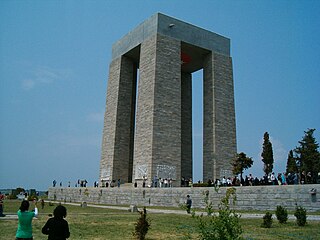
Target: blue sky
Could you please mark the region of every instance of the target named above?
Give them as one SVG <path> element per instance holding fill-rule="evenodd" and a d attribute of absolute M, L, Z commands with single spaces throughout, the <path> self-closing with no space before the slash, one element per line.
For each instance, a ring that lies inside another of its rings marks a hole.
<path fill-rule="evenodd" d="M 289 150 L 295 148 L 308 128 L 316 128 L 315 137 L 319 143 L 320 137 L 320 57 L 320 1 L 202 1 L 143 1 L 82 1 L 29 1 L 1 0 L 0 5 L 0 179 L 0 188 L 13 188 L 20 187 L 46 190 L 55 179 L 65 185 L 70 180 L 73 186 L 77 179 L 87 179 L 90 185 L 98 179 L 103 122 L 109 65 L 111 57 L 112 44 L 156 12 L 160 12 L 225 36 L 231 39 L 231 53 L 233 60 L 234 73 L 238 152 L 244 152 L 254 160 L 254 166 L 248 171 L 260 177 L 263 173 L 261 161 L 262 140 L 264 132 L 269 132 L 275 156 L 275 172 L 284 171 Z M 194 140 L 194 180 L 202 179 L 202 100 L 201 71 L 193 74 L 194 124 L 193 130 Z"/>

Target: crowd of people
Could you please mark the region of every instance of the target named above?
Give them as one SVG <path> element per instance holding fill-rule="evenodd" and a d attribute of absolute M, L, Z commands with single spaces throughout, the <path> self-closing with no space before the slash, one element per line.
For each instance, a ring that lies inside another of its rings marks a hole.
<path fill-rule="evenodd" d="M 86 180 L 82 180 L 78 179 L 74 186 L 75 187 L 87 187 L 88 181 Z M 55 180 L 53 180 L 52 185 L 54 187 L 58 186 L 57 185 L 57 181 Z M 63 183 L 62 180 L 59 184 L 60 187 L 63 187 Z M 67 186 L 70 187 L 71 187 L 71 182 L 69 181 Z M 95 183 L 96 185 L 96 182 Z"/>
<path fill-rule="evenodd" d="M 283 185 L 306 184 L 311 184 L 320 183 L 320 172 L 316 176 L 311 174 L 311 172 L 306 173 L 303 171 L 300 173 L 280 173 L 276 174 L 273 172 L 260 178 L 255 177 L 251 174 L 245 176 L 244 178 L 236 176 L 232 177 L 225 177 L 225 176 L 221 179 L 212 180 L 210 179 L 205 183 L 198 181 L 197 183 L 203 186 L 244 186 L 274 185 Z M 159 178 L 156 176 L 154 176 L 150 183 L 147 178 L 143 178 L 141 185 L 139 187 L 158 188 L 156 187 L 162 188 L 173 187 L 174 180 L 171 178 Z M 98 181 L 93 182 L 93 187 L 119 187 L 122 183 L 120 179 L 116 180 L 105 180 L 100 182 L 100 185 Z M 181 187 L 190 187 L 194 185 L 193 181 L 191 177 L 187 178 L 183 177 L 181 179 Z M 74 186 L 77 187 L 87 187 L 89 181 L 78 179 Z M 54 180 L 53 183 L 53 187 L 56 187 L 58 181 Z M 138 187 L 138 183 L 134 182 L 133 186 Z M 71 185 L 70 180 L 68 183 L 68 187 L 72 186 Z M 59 186 L 61 187 L 64 185 L 60 182 Z"/>
<path fill-rule="evenodd" d="M 318 178 L 313 177 L 310 171 L 306 175 L 304 171 L 300 173 L 302 174 L 296 173 L 279 173 L 276 175 L 273 171 L 271 174 L 265 175 L 261 178 L 255 177 L 251 174 L 245 176 L 245 178 L 236 176 L 231 178 L 231 177 L 226 178 L 225 176 L 221 179 L 217 179 L 213 182 L 210 178 L 206 184 L 209 186 L 249 186 L 272 185 L 289 185 L 304 184 L 308 184 L 319 183 L 320 174 L 318 174 Z"/>

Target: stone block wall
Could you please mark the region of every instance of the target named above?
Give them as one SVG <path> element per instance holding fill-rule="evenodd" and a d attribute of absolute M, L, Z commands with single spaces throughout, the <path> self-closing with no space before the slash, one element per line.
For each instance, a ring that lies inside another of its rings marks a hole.
<path fill-rule="evenodd" d="M 190 195 L 193 201 L 193 207 L 198 208 L 205 208 L 204 198 L 207 191 L 209 198 L 213 205 L 216 210 L 221 199 L 225 196 L 227 188 L 220 188 L 218 193 L 212 188 L 203 187 L 203 188 L 194 187 L 188 188 L 135 188 L 131 187 L 99 188 L 57 188 L 49 188 L 49 199 L 52 200 L 71 202 L 82 202 L 113 205 L 128 205 L 135 204 L 139 206 L 152 206 L 177 207 L 181 204 L 185 203 L 186 199 L 186 195 Z M 298 185 L 276 186 L 264 186 L 236 187 L 236 192 L 237 200 L 234 208 L 237 210 L 259 210 L 263 211 L 270 210 L 275 210 L 277 205 L 283 206 L 290 210 L 294 210 L 296 206 L 302 206 L 309 212 L 320 211 L 320 184 L 313 185 Z M 317 193 L 314 195 L 311 194 L 311 189 L 316 189 Z"/>

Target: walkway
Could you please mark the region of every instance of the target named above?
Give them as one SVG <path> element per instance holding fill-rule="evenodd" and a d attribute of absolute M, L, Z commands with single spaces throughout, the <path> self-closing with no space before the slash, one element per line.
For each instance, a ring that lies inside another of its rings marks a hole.
<path fill-rule="evenodd" d="M 161 209 L 147 208 L 147 211 L 151 213 L 177 214 L 185 215 L 189 214 L 186 211 L 182 210 L 175 210 Z M 102 205 L 91 204 L 87 204 L 88 207 L 103 208 L 108 209 L 112 209 L 128 211 L 129 207 L 116 206 Z M 264 215 L 265 214 L 257 213 L 241 213 L 241 218 L 248 219 L 262 219 Z M 308 215 L 307 218 L 308 221 L 320 221 L 320 215 Z M 11 215 L 9 214 L 4 217 L 0 217 L 0 220 L 12 220 L 17 219 L 17 215 Z M 80 206 L 80 203 L 64 203 L 66 205 Z M 290 220 L 294 220 L 296 219 L 294 215 L 288 215 L 288 219 Z M 196 212 L 196 215 L 201 215 L 201 214 L 205 215 L 208 213 L 204 212 Z M 273 213 L 273 218 L 276 218 L 274 214 Z"/>

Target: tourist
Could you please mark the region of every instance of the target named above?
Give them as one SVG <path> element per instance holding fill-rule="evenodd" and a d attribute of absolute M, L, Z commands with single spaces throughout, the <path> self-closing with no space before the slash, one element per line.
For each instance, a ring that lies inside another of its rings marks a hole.
<path fill-rule="evenodd" d="M 169 180 L 169 187 L 172 188 L 173 186 L 173 182 L 171 178 Z"/>
<path fill-rule="evenodd" d="M 254 186 L 256 186 L 260 185 L 260 182 L 258 178 L 259 177 L 255 177 L 254 182 Z"/>
<path fill-rule="evenodd" d="M 18 217 L 18 228 L 16 234 L 16 239 L 18 240 L 23 239 L 27 240 L 31 240 L 33 239 L 32 228 L 32 219 L 38 215 L 38 209 L 36 203 L 36 201 L 34 201 L 35 205 L 34 211 L 28 211 L 30 206 L 29 201 L 25 200 L 23 200 L 19 209 L 17 213 Z"/>
<path fill-rule="evenodd" d="M 158 186 L 158 179 L 157 175 L 155 175 L 153 181 L 153 187 L 157 188 L 156 187 Z"/>
<path fill-rule="evenodd" d="M 249 179 L 247 175 L 246 174 L 244 182 L 244 186 L 249 186 Z"/>
<path fill-rule="evenodd" d="M 187 199 L 186 203 L 187 213 L 190 213 L 190 211 L 192 204 L 192 198 L 191 200 L 190 195 L 187 195 Z"/>
<path fill-rule="evenodd" d="M 3 204 L 4 196 L 0 191 L 0 217 L 5 217 L 5 215 L 3 213 Z"/>
<path fill-rule="evenodd" d="M 228 177 L 227 180 L 227 186 L 232 186 L 232 181 L 230 177 Z"/>
<path fill-rule="evenodd" d="M 312 175 L 311 172 L 308 172 L 306 176 L 306 183 L 311 184 L 313 183 L 312 179 Z"/>
<path fill-rule="evenodd" d="M 286 174 L 284 171 L 281 176 L 282 185 L 287 185 Z"/>
<path fill-rule="evenodd" d="M 45 203 L 44 199 L 41 199 L 41 209 L 44 209 Z"/>
<path fill-rule="evenodd" d="M 193 187 L 193 182 L 191 176 L 189 179 L 188 185 L 189 183 L 189 187 Z"/>
<path fill-rule="evenodd" d="M 293 184 L 296 185 L 299 183 L 299 177 L 298 173 L 294 173 L 293 180 Z"/>
<path fill-rule="evenodd" d="M 248 179 L 248 184 L 251 186 L 253 186 L 253 181 L 254 179 L 251 173 L 250 172 Z"/>
<path fill-rule="evenodd" d="M 54 217 L 50 218 L 43 227 L 42 229 L 42 233 L 46 235 L 48 235 L 48 240 L 63 240 L 68 239 L 70 235 L 68 223 L 64 218 L 66 217 L 67 213 L 67 211 L 65 207 L 61 205 L 60 205 L 55 208 L 53 213 Z"/>
<path fill-rule="evenodd" d="M 306 176 L 305 177 L 305 173 L 306 172 L 302 171 L 300 179 L 300 183 L 303 184 L 305 184 Z"/>
<path fill-rule="evenodd" d="M 165 188 L 167 188 L 169 183 L 167 178 L 164 179 L 164 184 Z"/>
<path fill-rule="evenodd" d="M 225 176 L 223 176 L 222 181 L 222 186 L 227 186 L 227 181 Z"/>
<path fill-rule="evenodd" d="M 278 185 L 282 185 L 282 178 L 281 173 L 278 173 L 277 179 Z"/>
<path fill-rule="evenodd" d="M 274 174 L 274 173 L 273 171 L 270 177 L 270 180 L 272 185 L 276 185 L 276 178 Z"/>
<path fill-rule="evenodd" d="M 142 187 L 145 188 L 146 186 L 146 176 L 144 174 L 143 178 Z"/>

